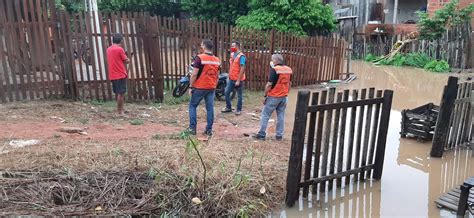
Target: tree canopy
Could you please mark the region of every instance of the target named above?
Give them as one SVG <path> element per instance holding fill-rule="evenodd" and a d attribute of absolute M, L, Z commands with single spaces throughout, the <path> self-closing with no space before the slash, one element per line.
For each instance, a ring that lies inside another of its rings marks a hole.
<path fill-rule="evenodd" d="M 309 35 L 322 34 L 333 31 L 336 27 L 335 20 L 331 6 L 323 4 L 320 0 L 182 0 L 179 4 L 169 0 L 101 0 L 97 2 L 100 11 L 149 11 L 152 15 L 169 16 L 175 16 L 181 11 L 188 12 L 195 19 L 213 20 L 215 19 L 219 22 L 251 29 L 265 30 L 274 29 L 284 32 L 289 32 L 301 35 Z M 57 7 L 67 11 L 76 12 L 83 11 L 85 8 L 83 0 L 55 0 Z"/>
<path fill-rule="evenodd" d="M 469 22 L 471 19 L 471 15 L 474 11 L 474 3 L 472 3 L 467 7 L 457 10 L 458 6 L 459 0 L 452 0 L 443 7 L 442 9 L 435 11 L 434 15 L 430 17 L 426 12 L 418 12 L 420 19 L 418 22 L 418 29 L 420 33 L 420 38 L 423 39 L 433 40 L 441 38 L 446 29 L 452 26 L 460 24 L 464 22 Z"/>
<path fill-rule="evenodd" d="M 236 20 L 240 17 L 247 14 L 249 11 L 249 0 L 183 0 L 182 3 L 182 9 L 191 13 L 192 17 L 199 19 L 211 20 L 216 19 L 220 22 L 228 24 L 234 25 Z"/>
<path fill-rule="evenodd" d="M 248 15 L 240 17 L 237 21 L 238 26 L 261 30 L 276 29 L 283 32 L 291 32 L 303 35 L 309 34 L 322 33 L 333 31 L 336 27 L 335 20 L 332 9 L 329 5 L 322 4 L 320 0 L 296 0 L 292 1 L 286 0 L 279 0 L 275 1 L 271 0 L 251 0 L 250 7 L 251 10 Z"/>

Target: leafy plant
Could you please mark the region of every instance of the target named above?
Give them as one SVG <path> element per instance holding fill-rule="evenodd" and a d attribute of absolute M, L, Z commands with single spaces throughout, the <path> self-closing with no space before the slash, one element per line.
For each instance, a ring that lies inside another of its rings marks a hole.
<path fill-rule="evenodd" d="M 193 18 L 208 20 L 216 19 L 220 22 L 228 24 L 234 25 L 236 20 L 240 17 L 247 14 L 249 11 L 249 0 L 238 0 L 240 1 L 232 0 L 222 0 L 218 1 L 212 0 L 185 0 L 181 2 L 182 6 L 182 9 L 186 10 L 190 12 Z"/>
<path fill-rule="evenodd" d="M 450 71 L 450 67 L 448 63 L 444 60 L 439 61 L 435 60 L 434 60 L 430 62 L 423 68 L 425 69 L 433 72 L 437 72 L 441 73 L 442 72 L 446 72 Z"/>
<path fill-rule="evenodd" d="M 336 29 L 335 20 L 331 6 L 323 4 L 320 0 L 301 0 L 297 1 L 285 0 L 251 0 L 250 5 L 250 11 L 248 15 L 238 18 L 236 22 L 238 26 L 251 29 L 264 30 L 276 29 L 282 32 L 288 32 L 300 35 L 310 35 L 330 32 Z"/>
<path fill-rule="evenodd" d="M 170 16 L 176 15 L 180 9 L 180 4 L 169 0 L 102 0 L 98 2 L 98 6 L 99 10 L 104 11 L 132 11 L 136 12 L 141 11 L 146 11 L 153 15 Z"/>
<path fill-rule="evenodd" d="M 452 26 L 468 21 L 472 18 L 470 16 L 474 11 L 474 4 L 471 3 L 468 7 L 458 10 L 457 11 L 459 0 L 451 0 L 449 3 L 445 4 L 443 8 L 439 10 L 435 11 L 434 15 L 431 17 L 425 12 L 416 12 L 420 18 L 417 24 L 421 39 L 433 40 L 441 38 L 446 29 Z"/>
<path fill-rule="evenodd" d="M 421 68 L 422 68 L 427 64 L 432 61 L 432 58 L 427 55 L 428 54 L 422 53 L 408 53 L 406 56 L 404 64 L 406 65 Z"/>
<path fill-rule="evenodd" d="M 203 189 L 205 189 L 206 185 L 206 181 L 207 169 L 203 159 L 200 152 L 198 148 L 199 143 L 197 139 L 193 137 L 192 136 L 190 130 L 186 130 L 181 133 L 181 138 L 185 140 L 186 140 L 186 142 L 185 149 L 187 154 L 190 154 L 192 148 L 195 151 L 199 158 L 201 164 L 203 168 Z"/>
<path fill-rule="evenodd" d="M 55 6 L 60 10 L 65 10 L 69 12 L 77 13 L 85 10 L 84 0 L 55 0 Z"/>
<path fill-rule="evenodd" d="M 368 54 L 364 59 L 365 61 L 370 62 L 371 62 L 377 59 L 378 57 L 372 54 Z"/>
<path fill-rule="evenodd" d="M 144 123 L 144 121 L 140 119 L 133 119 L 135 120 L 131 120 L 130 123 L 132 125 L 143 125 Z"/>

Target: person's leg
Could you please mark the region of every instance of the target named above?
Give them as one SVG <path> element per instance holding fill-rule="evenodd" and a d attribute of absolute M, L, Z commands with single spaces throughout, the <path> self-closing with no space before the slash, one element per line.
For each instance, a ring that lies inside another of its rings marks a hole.
<path fill-rule="evenodd" d="M 226 108 L 221 112 L 231 112 L 232 106 L 230 93 L 232 92 L 235 87 L 235 81 L 229 80 L 228 78 L 227 83 L 225 90 L 225 92 Z"/>
<path fill-rule="evenodd" d="M 197 124 L 197 107 L 202 99 L 204 97 L 202 92 L 204 91 L 195 89 L 195 90 L 192 91 L 192 95 L 191 98 L 189 105 L 189 119 L 190 125 L 189 123 L 189 128 L 195 135 Z"/>
<path fill-rule="evenodd" d="M 124 103 L 124 94 L 117 94 L 117 113 L 120 115 L 124 115 L 124 111 L 123 107 Z"/>
<path fill-rule="evenodd" d="M 237 101 L 237 109 L 236 114 L 239 115 L 242 110 L 243 93 L 244 81 L 241 81 L 239 87 L 236 88 L 238 98 Z"/>
<path fill-rule="evenodd" d="M 271 115 L 277 106 L 277 103 L 275 98 L 271 97 L 267 97 L 267 100 L 263 109 L 262 112 L 261 116 L 260 129 L 258 133 L 259 136 L 264 137 L 266 136 L 266 131 L 269 119 L 270 119 Z"/>
<path fill-rule="evenodd" d="M 280 102 L 276 108 L 277 116 L 276 135 L 276 139 L 282 139 L 284 131 L 285 116 L 285 112 L 287 103 L 287 98 L 285 97 L 286 98 L 281 98 Z"/>
<path fill-rule="evenodd" d="M 208 91 L 208 92 L 205 97 L 206 110 L 207 114 L 207 124 L 205 133 L 209 135 L 212 134 L 212 128 L 214 120 L 214 100 L 215 92 L 213 89 L 212 91 Z"/>

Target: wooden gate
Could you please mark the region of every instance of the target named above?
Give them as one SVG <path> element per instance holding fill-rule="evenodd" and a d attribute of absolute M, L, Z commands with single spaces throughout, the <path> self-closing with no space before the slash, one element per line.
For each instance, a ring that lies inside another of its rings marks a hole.
<path fill-rule="evenodd" d="M 61 33 L 65 51 L 65 55 L 68 59 L 66 68 L 67 76 L 72 81 L 68 87 L 72 94 L 79 99 L 86 99 L 109 100 L 114 99 L 108 73 L 108 67 L 106 55 L 106 50 L 111 44 L 111 38 L 114 33 L 120 33 L 124 36 L 122 45 L 127 54 L 130 62 L 127 66 L 128 70 L 128 91 L 126 97 L 129 100 L 163 99 L 162 82 L 162 78 L 153 74 L 161 71 L 158 69 L 152 69 L 159 64 L 153 65 L 154 61 L 159 59 L 159 50 L 152 35 L 156 33 L 156 19 L 153 19 L 145 13 L 120 12 L 108 13 L 91 11 L 75 14 L 69 14 L 65 12 L 60 12 Z"/>
<path fill-rule="evenodd" d="M 308 196 L 309 188 L 312 187 L 313 193 L 332 189 L 335 183 L 338 188 L 344 183 L 348 184 L 352 180 L 363 180 L 368 178 L 381 179 L 389 120 L 392 101 L 393 91 L 389 90 L 375 92 L 375 88 L 370 88 L 367 96 L 367 89 L 362 89 L 359 96 L 359 90 L 349 91 L 345 90 L 336 94 L 337 90 L 333 89 L 311 94 L 311 105 L 310 103 L 310 91 L 300 91 L 298 95 L 287 179 L 287 187 L 286 204 L 291 207 L 297 200 L 302 187 L 304 197 Z"/>
<path fill-rule="evenodd" d="M 62 74 L 61 60 L 58 54 L 59 48 L 58 43 L 57 21 L 54 0 L 0 0 L 0 102 L 7 102 L 39 98 L 46 98 L 64 96 L 64 82 Z"/>
<path fill-rule="evenodd" d="M 437 121 L 433 138 L 431 154 L 432 157 L 442 157 L 444 150 L 449 150 L 468 143 L 472 143 L 474 132 L 474 82 L 465 82 L 458 84 L 458 78 L 454 77 L 449 77 L 447 86 L 445 86 L 441 102 L 439 115 Z"/>

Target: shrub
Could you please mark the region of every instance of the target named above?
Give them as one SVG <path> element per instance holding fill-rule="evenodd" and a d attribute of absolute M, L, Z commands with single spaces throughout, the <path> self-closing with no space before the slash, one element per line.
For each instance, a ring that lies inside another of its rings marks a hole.
<path fill-rule="evenodd" d="M 372 54 L 368 54 L 364 59 L 365 61 L 370 62 L 371 62 L 377 59 L 378 57 Z"/>
<path fill-rule="evenodd" d="M 450 71 L 450 67 L 448 63 L 444 60 L 439 61 L 435 60 L 434 60 L 425 65 L 424 68 L 425 69 L 434 72 L 446 72 Z"/>
<path fill-rule="evenodd" d="M 422 68 L 432 61 L 433 59 L 428 56 L 427 54 L 423 53 L 408 53 L 406 56 L 405 61 L 405 65 L 421 68 Z"/>

